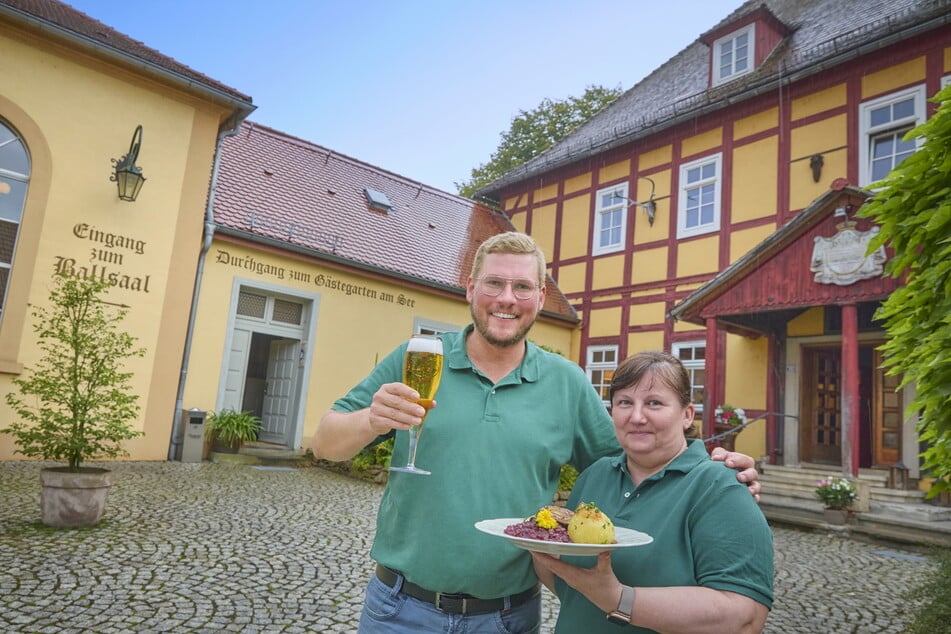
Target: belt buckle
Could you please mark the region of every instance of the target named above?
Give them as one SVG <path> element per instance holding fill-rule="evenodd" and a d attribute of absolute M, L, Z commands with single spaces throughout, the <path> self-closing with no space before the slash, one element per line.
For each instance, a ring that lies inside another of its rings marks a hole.
<path fill-rule="evenodd" d="M 446 613 L 451 613 L 464 614 L 468 613 L 468 597 L 459 594 L 451 593 L 446 593 L 436 592 L 434 604 L 437 610 Z M 457 611 L 453 612 L 449 606 L 443 607 L 442 602 L 444 599 L 451 602 L 461 602 L 461 609 Z"/>

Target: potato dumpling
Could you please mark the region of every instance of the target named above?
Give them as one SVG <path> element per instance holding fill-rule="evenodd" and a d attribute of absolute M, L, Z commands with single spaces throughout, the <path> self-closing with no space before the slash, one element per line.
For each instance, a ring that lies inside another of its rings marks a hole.
<path fill-rule="evenodd" d="M 572 542 L 576 543 L 599 544 L 610 544 L 616 542 L 614 525 L 612 521 L 599 509 L 593 503 L 581 503 L 574 512 L 568 525 L 568 534 Z"/>

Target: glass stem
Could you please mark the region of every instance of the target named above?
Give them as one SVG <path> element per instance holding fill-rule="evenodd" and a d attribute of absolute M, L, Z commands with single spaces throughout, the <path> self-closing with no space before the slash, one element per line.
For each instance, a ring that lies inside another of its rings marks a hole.
<path fill-rule="evenodd" d="M 415 457 L 417 448 L 418 430 L 418 426 L 414 426 L 409 431 L 408 458 L 407 467 L 415 467 Z"/>

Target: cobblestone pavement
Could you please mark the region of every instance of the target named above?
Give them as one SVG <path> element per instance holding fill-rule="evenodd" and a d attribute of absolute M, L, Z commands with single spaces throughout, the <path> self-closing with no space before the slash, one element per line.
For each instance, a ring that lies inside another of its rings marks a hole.
<path fill-rule="evenodd" d="M 368 557 L 381 487 L 317 468 L 283 469 L 243 465 L 121 462 L 107 464 L 115 472 L 104 521 L 94 530 L 51 530 L 39 524 L 39 462 L 0 461 L 0 632 L 114 634 L 140 632 L 202 633 L 223 632 L 355 632 L 364 586 L 373 567 Z M 891 545 L 866 543 L 824 533 L 776 527 L 776 604 L 765 627 L 768 633 L 896 633 L 909 623 L 910 613 L 900 595 L 902 589 L 913 586 L 932 565 L 926 555 Z M 557 614 L 557 602 L 546 594 L 543 632 L 549 632 Z"/>

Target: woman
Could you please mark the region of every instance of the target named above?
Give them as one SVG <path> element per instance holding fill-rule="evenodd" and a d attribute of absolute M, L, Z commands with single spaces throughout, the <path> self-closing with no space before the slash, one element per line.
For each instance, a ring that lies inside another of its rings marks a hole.
<path fill-rule="evenodd" d="M 677 358 L 662 352 L 639 352 L 623 362 L 613 376 L 610 394 L 615 433 L 625 454 L 600 459 L 579 476 L 567 504 L 573 509 L 583 502 L 594 503 L 618 525 L 648 533 L 655 540 L 647 545 L 620 549 L 593 557 L 567 557 L 560 559 L 532 553 L 539 578 L 560 597 L 561 605 L 555 633 L 599 632 L 618 633 L 617 623 L 629 623 L 638 632 L 761 632 L 772 604 L 773 554 L 771 530 L 756 503 L 730 469 L 709 459 L 702 441 L 684 436 L 693 425 L 694 414 L 688 374 Z"/>

